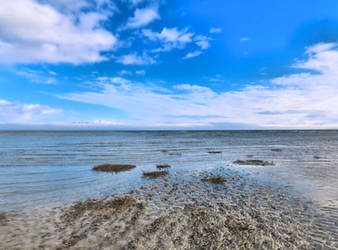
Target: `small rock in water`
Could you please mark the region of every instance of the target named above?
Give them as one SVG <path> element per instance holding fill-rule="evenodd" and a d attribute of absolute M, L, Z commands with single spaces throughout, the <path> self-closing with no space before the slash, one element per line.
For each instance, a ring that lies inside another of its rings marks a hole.
<path fill-rule="evenodd" d="M 276 165 L 272 162 L 265 161 L 259 160 L 237 160 L 233 162 L 234 164 L 241 165 L 245 165 L 262 166 L 272 166 Z"/>

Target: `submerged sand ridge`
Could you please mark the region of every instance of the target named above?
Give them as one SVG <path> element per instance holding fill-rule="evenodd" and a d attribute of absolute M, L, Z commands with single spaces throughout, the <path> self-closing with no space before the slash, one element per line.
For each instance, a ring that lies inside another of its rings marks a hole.
<path fill-rule="evenodd" d="M 78 202 L 70 206 L 46 210 L 42 209 L 15 215 L 6 214 L 7 221 L 6 225 L 0 227 L 0 236 L 1 248 L 10 249 L 16 248 L 23 249 L 41 248 L 60 249 L 66 248 L 75 249 L 184 249 L 275 249 L 279 248 L 286 249 L 333 249 L 338 248 L 337 211 L 332 211 L 331 217 L 323 216 L 313 203 L 289 196 L 287 191 L 255 183 L 240 175 L 221 170 L 215 174 L 211 173 L 193 174 L 188 179 L 177 175 L 170 175 L 157 179 L 153 179 L 150 184 L 125 194 L 111 196 L 104 199 L 94 199 Z M 204 181 L 213 179 L 222 181 L 222 185 Z"/>

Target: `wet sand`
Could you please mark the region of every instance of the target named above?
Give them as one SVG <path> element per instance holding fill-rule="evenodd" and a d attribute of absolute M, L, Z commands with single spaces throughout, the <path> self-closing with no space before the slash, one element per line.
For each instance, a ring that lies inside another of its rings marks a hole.
<path fill-rule="evenodd" d="M 69 248 L 74 249 L 279 249 L 338 249 L 338 214 L 336 210 L 323 214 L 316 205 L 299 197 L 291 196 L 287 189 L 273 187 L 256 183 L 241 175 L 220 169 L 212 173 L 189 173 L 184 176 L 176 175 L 169 175 L 153 179 L 151 183 L 131 192 L 104 198 L 81 201 L 71 205 L 59 208 L 45 208 L 13 214 L 2 214 L 3 221 L 0 225 L 0 249 L 32 249 L 36 248 L 55 249 Z M 222 182 L 206 182 L 211 178 L 222 178 Z"/>

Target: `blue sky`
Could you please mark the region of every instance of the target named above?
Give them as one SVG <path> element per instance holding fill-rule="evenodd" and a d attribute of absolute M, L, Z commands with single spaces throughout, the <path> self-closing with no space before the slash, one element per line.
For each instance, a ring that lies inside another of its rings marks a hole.
<path fill-rule="evenodd" d="M 338 128 L 338 16 L 338 0 L 286 0 L 282 1 L 272 0 L 252 1 L 248 0 L 188 0 L 184 1 L 154 0 L 11 0 L 1 4 L 0 9 L 0 128 L 32 127 L 87 128 L 195 128 L 225 129 L 270 128 L 274 129 L 293 128 Z"/>

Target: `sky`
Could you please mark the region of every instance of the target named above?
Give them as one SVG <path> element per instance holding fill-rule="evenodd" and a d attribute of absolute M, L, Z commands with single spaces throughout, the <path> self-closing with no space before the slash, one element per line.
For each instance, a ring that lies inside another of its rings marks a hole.
<path fill-rule="evenodd" d="M 337 129 L 338 123 L 338 0 L 332 0 L 180 0 L 0 0 L 0 129 L 24 128 L 167 129 Z"/>

